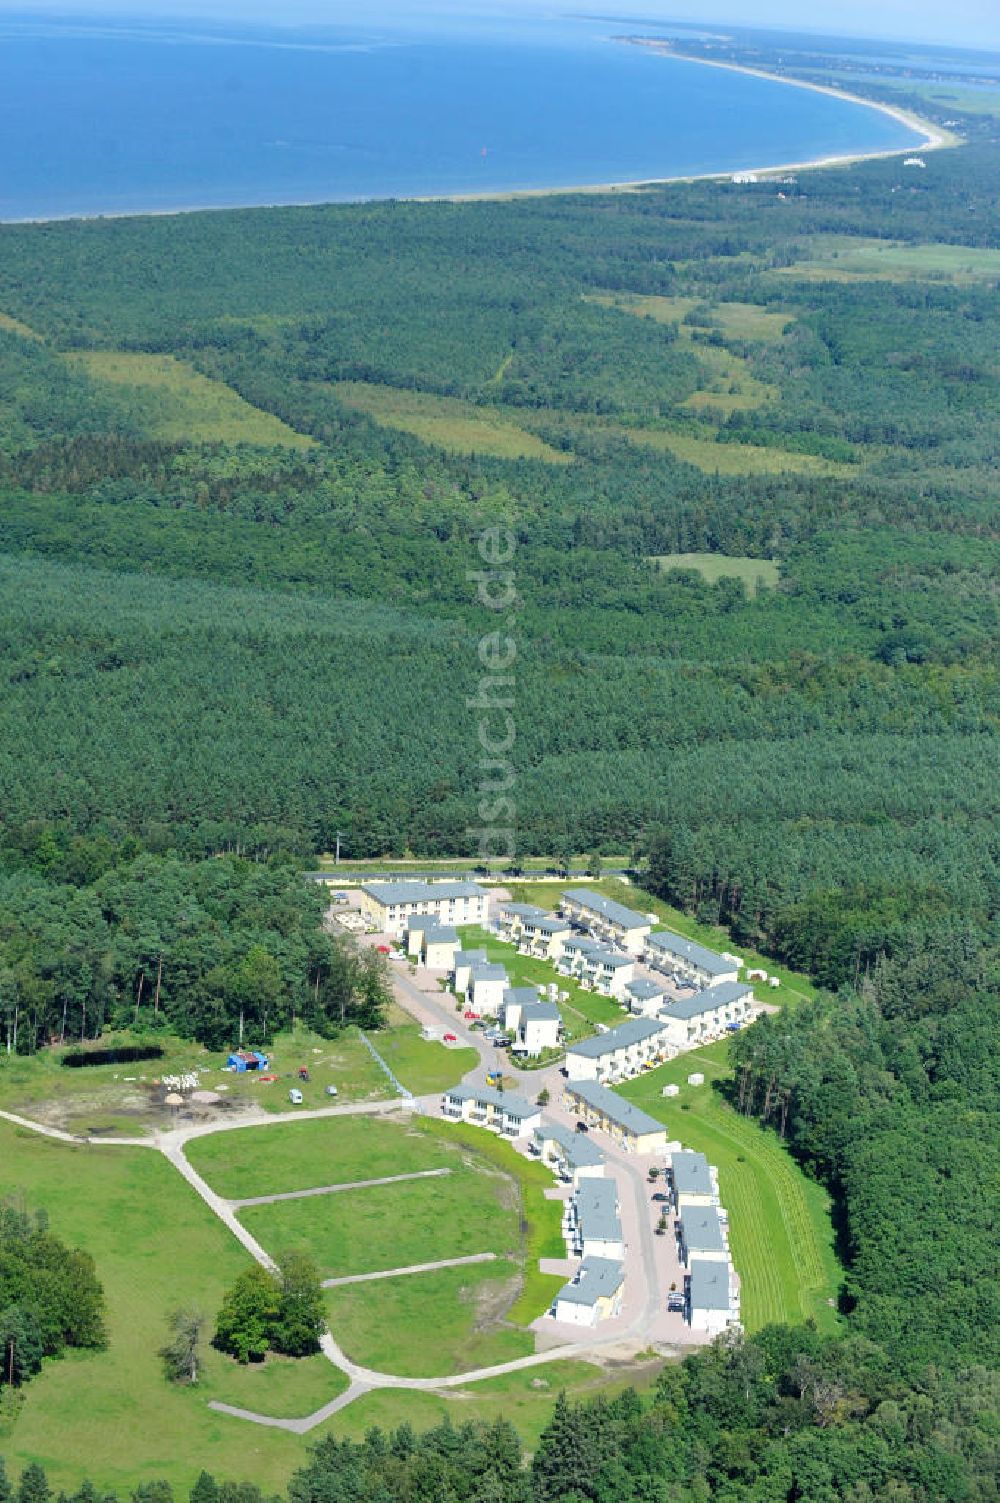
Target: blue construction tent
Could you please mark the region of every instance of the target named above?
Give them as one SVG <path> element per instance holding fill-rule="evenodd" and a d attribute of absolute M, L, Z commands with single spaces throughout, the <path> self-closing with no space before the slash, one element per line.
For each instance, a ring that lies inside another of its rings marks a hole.
<path fill-rule="evenodd" d="M 240 1050 L 229 1054 L 226 1067 L 240 1074 L 249 1071 L 262 1071 L 267 1069 L 269 1059 L 262 1052 L 254 1050 L 250 1051 Z"/>

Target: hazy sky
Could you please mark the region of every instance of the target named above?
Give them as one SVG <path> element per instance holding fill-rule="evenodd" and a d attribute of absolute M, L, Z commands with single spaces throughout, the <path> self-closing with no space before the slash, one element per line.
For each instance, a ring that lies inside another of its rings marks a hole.
<path fill-rule="evenodd" d="M 272 22 L 379 20 L 390 14 L 404 14 L 413 21 L 429 13 L 495 14 L 513 11 L 550 15 L 571 12 L 748 25 L 802 27 L 834 34 L 933 41 L 971 47 L 1000 48 L 1000 0 L 891 0 L 831 0 L 825 5 L 803 6 L 802 0 L 661 0 L 497 0 L 349 0 L 0 0 L 0 12 L 32 13 L 223 17 Z"/>

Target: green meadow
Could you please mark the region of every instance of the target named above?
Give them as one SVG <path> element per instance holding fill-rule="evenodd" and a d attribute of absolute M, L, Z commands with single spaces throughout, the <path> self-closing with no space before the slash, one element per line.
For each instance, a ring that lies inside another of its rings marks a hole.
<path fill-rule="evenodd" d="M 774 588 L 780 580 L 780 569 L 778 564 L 767 559 L 728 557 L 720 554 L 706 553 L 678 553 L 655 556 L 651 561 L 665 571 L 672 569 L 694 569 L 711 584 L 722 578 L 736 578 L 743 581 L 750 596 L 756 595 L 760 588 Z"/>
<path fill-rule="evenodd" d="M 513 421 L 502 411 L 435 394 L 358 381 L 343 381 L 334 384 L 332 389 L 338 401 L 355 411 L 363 412 L 381 426 L 405 431 L 427 443 L 460 454 L 477 454 L 509 459 L 532 458 L 559 464 L 571 463 L 572 455 L 556 449 Z"/>
<path fill-rule="evenodd" d="M 802 257 L 791 265 L 776 269 L 776 275 L 801 281 L 849 281 L 860 280 L 917 281 L 943 281 L 958 285 L 993 281 L 1000 278 L 1000 250 L 942 243 L 918 244 L 840 235 L 821 235 L 804 240 Z"/>
<path fill-rule="evenodd" d="M 508 1321 L 508 1312 L 520 1289 L 520 1271 L 516 1262 L 500 1261 L 442 1269 L 366 1284 L 351 1285 L 325 1291 L 329 1322 L 347 1356 L 360 1365 L 405 1376 L 439 1376 L 507 1362 L 534 1352 L 534 1335 Z"/>
<path fill-rule="evenodd" d="M 249 404 L 227 385 L 203 375 L 173 355 L 110 351 L 87 351 L 68 354 L 64 357 L 73 367 L 81 368 L 95 381 L 131 391 L 141 400 L 144 423 L 155 438 L 304 449 L 313 447 L 315 440 L 294 430 L 278 418 Z"/>

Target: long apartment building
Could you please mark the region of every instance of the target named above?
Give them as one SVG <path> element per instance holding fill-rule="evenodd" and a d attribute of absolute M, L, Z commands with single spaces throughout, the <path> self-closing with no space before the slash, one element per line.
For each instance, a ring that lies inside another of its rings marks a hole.
<path fill-rule="evenodd" d="M 561 907 L 563 915 L 578 924 L 591 930 L 597 937 L 614 943 L 634 955 L 641 954 L 651 930 L 651 921 L 648 915 L 640 913 L 589 889 L 582 888 L 564 891 L 561 896 Z"/>
<path fill-rule="evenodd" d="M 583 1039 L 569 1046 L 566 1051 L 566 1069 L 570 1082 L 587 1080 L 609 1082 L 621 1081 L 634 1075 L 647 1064 L 665 1057 L 665 1027 L 659 1018 L 633 1017 L 607 1032 Z"/>
<path fill-rule="evenodd" d="M 737 982 L 740 964 L 691 940 L 664 930 L 649 934 L 644 948 L 647 962 L 656 969 L 675 974 L 692 982 L 700 988 L 709 987 L 726 981 Z"/>
<path fill-rule="evenodd" d="M 634 979 L 635 965 L 633 957 L 613 950 L 590 938 L 577 936 L 565 940 L 557 967 L 559 972 L 600 993 L 624 1002 L 628 984 Z"/>
<path fill-rule="evenodd" d="M 534 1133 L 541 1123 L 541 1109 L 518 1094 L 499 1091 L 491 1087 L 459 1085 L 445 1092 L 441 1104 L 441 1115 L 450 1121 L 463 1121 L 490 1129 L 507 1138 L 521 1138 Z"/>
<path fill-rule="evenodd" d="M 585 1080 L 566 1083 L 564 1094 L 565 1103 L 569 1109 L 576 1112 L 589 1129 L 604 1132 L 627 1151 L 639 1154 L 650 1154 L 666 1148 L 666 1129 L 664 1125 L 633 1104 L 598 1082 Z"/>
<path fill-rule="evenodd" d="M 572 931 L 570 921 L 533 905 L 511 902 L 499 904 L 496 919 L 497 933 L 505 940 L 537 958 L 557 961 L 561 955 L 565 941 L 569 939 Z"/>
<path fill-rule="evenodd" d="M 368 882 L 360 887 L 360 907 L 379 932 L 401 937 L 414 917 L 433 916 L 443 926 L 483 924 L 486 916 L 486 891 L 476 883 L 465 881 L 430 881 L 389 880 Z"/>

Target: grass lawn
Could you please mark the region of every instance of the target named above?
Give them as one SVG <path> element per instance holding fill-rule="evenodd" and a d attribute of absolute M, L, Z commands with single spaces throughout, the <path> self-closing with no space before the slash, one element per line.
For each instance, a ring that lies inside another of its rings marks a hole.
<path fill-rule="evenodd" d="M 0 1450 L 15 1472 L 33 1460 L 45 1466 L 51 1487 L 72 1489 L 89 1476 L 101 1490 L 114 1489 L 125 1495 L 140 1482 L 163 1477 L 185 1495 L 203 1467 L 224 1479 L 254 1481 L 267 1491 L 282 1489 L 305 1453 L 300 1438 L 227 1420 L 206 1408 L 207 1397 L 244 1399 L 256 1378 L 269 1393 L 279 1376 L 240 1373 L 211 1358 L 205 1388 L 185 1389 L 166 1384 L 156 1352 L 166 1336 L 166 1313 L 184 1303 L 196 1305 L 212 1319 L 227 1285 L 247 1266 L 247 1256 L 165 1159 L 152 1150 L 67 1146 L 0 1123 L 0 1194 L 26 1198 L 28 1206 L 45 1208 L 56 1233 L 93 1254 L 108 1300 L 109 1350 L 50 1362 L 26 1389 L 25 1405 L 11 1432 L 0 1437 Z M 343 1384 L 335 1369 L 312 1363 L 294 1375 L 297 1403 L 335 1396 Z"/>
<path fill-rule="evenodd" d="M 728 557 L 721 554 L 707 553 L 678 553 L 658 556 L 651 559 L 664 571 L 672 569 L 695 569 L 711 584 L 724 577 L 742 579 L 751 598 L 756 595 L 759 587 L 772 588 L 779 584 L 780 570 L 777 564 L 769 560 L 746 557 Z"/>
<path fill-rule="evenodd" d="M 514 1256 L 521 1242 L 516 1182 L 480 1159 L 463 1155 L 455 1146 L 454 1172 L 444 1177 L 348 1191 L 331 1196 L 243 1208 L 239 1218 L 278 1261 L 286 1250 L 304 1250 L 315 1260 L 325 1278 L 367 1272 L 487 1251 Z"/>
<path fill-rule="evenodd" d="M 493 1365 L 530 1354 L 535 1348 L 533 1334 L 509 1324 L 505 1316 L 521 1288 L 517 1263 L 504 1261 L 445 1269 L 383 1281 L 375 1285 L 356 1285 L 325 1291 L 330 1326 L 348 1356 L 359 1364 L 407 1376 L 437 1376 Z"/>
<path fill-rule="evenodd" d="M 278 1193 L 456 1164 L 456 1148 L 440 1141 L 423 1129 L 422 1118 L 400 1117 L 348 1116 L 259 1126 L 192 1139 L 185 1152 L 192 1165 L 219 1194 L 231 1199 Z"/>
<path fill-rule="evenodd" d="M 565 1035 L 569 1042 L 594 1034 L 596 1023 L 613 1024 L 623 1022 L 623 1009 L 612 999 L 582 989 L 575 981 L 558 973 L 552 962 L 518 954 L 515 946 L 506 943 L 478 926 L 461 926 L 459 932 L 465 949 L 485 949 L 490 960 L 504 964 L 513 987 L 555 984 L 569 993 L 569 1000 L 558 1004 L 562 1016 Z M 529 887 L 517 887 L 519 901 L 533 903 L 537 906 L 549 906 L 543 898 L 537 896 L 538 886 L 533 884 Z"/>
<path fill-rule="evenodd" d="M 214 1400 L 276 1417 L 293 1418 L 311 1413 L 348 1388 L 348 1378 L 322 1354 L 296 1359 L 270 1355 L 264 1363 L 243 1365 L 207 1346 L 206 1359 L 199 1390 L 203 1401 Z"/>
<path fill-rule="evenodd" d="M 850 236 L 820 235 L 806 240 L 807 258 L 778 270 L 776 274 L 798 280 L 850 281 L 854 280 L 941 281 L 959 285 L 1000 279 L 1000 250 L 939 243 L 912 244 Z"/>
<path fill-rule="evenodd" d="M 566 464 L 572 462 L 572 455 L 552 447 L 534 434 L 520 427 L 502 412 L 450 397 L 363 382 L 346 381 L 333 384 L 336 399 L 353 410 L 364 412 L 379 425 L 408 432 L 425 442 L 455 453 L 488 455 L 503 458 L 537 458 L 551 463 Z"/>
<path fill-rule="evenodd" d="M 667 1124 L 669 1136 L 704 1154 L 718 1167 L 721 1198 L 729 1212 L 732 1256 L 741 1280 L 741 1310 L 744 1326 L 752 1332 L 771 1322 L 798 1323 L 812 1316 L 822 1330 L 833 1330 L 839 1321 L 829 1301 L 837 1295 L 841 1273 L 834 1251 L 828 1194 L 804 1175 L 775 1135 L 735 1112 L 711 1085 L 731 1074 L 726 1043 L 717 1043 L 687 1054 L 620 1087 L 618 1092 Z M 704 1071 L 706 1085 L 689 1088 L 686 1077 L 694 1070 Z M 662 1088 L 672 1082 L 682 1086 L 679 1098 L 663 1099 Z"/>
<path fill-rule="evenodd" d="M 142 405 L 142 416 L 152 436 L 194 442 L 243 443 L 263 447 L 282 446 L 302 449 L 314 446 L 314 439 L 299 433 L 274 416 L 251 405 L 226 384 L 206 377 L 172 355 L 109 351 L 87 351 L 68 354 L 66 360 L 98 382 L 132 389 Z"/>
<path fill-rule="evenodd" d="M 360 1441 L 373 1425 L 389 1431 L 408 1421 L 417 1430 L 429 1428 L 449 1419 L 456 1426 L 468 1421 L 489 1422 L 500 1416 L 515 1424 L 529 1450 L 533 1449 L 551 1416 L 554 1399 L 563 1388 L 571 1398 L 593 1397 L 598 1391 L 611 1394 L 631 1384 L 642 1390 L 650 1386 L 663 1363 L 607 1369 L 586 1361 L 558 1361 L 436 1394 L 414 1391 L 386 1391 L 369 1393 L 341 1412 L 318 1434 L 333 1433 Z"/>
<path fill-rule="evenodd" d="M 422 1038 L 420 1025 L 414 1023 L 400 1008 L 398 1016 L 407 1018 L 394 1024 L 389 1030 L 370 1035 L 371 1042 L 403 1085 L 417 1096 L 442 1091 L 458 1082 L 479 1063 L 475 1049 L 464 1047 L 449 1048 L 436 1041 L 427 1041 Z"/>

